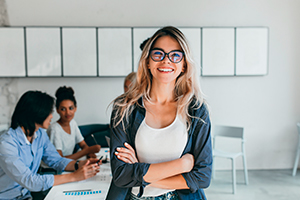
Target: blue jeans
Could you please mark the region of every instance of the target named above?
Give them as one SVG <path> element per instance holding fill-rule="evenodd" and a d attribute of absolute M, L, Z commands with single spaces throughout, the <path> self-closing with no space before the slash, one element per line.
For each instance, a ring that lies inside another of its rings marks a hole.
<path fill-rule="evenodd" d="M 131 196 L 130 200 L 179 200 L 178 197 L 178 195 L 176 191 L 172 191 L 162 195 L 154 197 L 140 197 L 140 198 L 133 194 L 131 194 Z"/>

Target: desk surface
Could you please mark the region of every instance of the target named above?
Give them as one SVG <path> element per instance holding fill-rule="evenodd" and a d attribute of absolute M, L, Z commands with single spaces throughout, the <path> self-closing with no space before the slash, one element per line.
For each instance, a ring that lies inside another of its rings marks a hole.
<path fill-rule="evenodd" d="M 91 178 L 82 181 L 63 184 L 52 187 L 52 188 L 44 200 L 58 200 L 62 199 L 66 200 L 70 199 L 87 200 L 91 200 L 95 199 L 100 200 L 104 200 L 108 191 L 111 180 L 111 174 L 110 163 L 105 163 L 100 166 L 100 172 L 95 176 Z M 101 148 L 101 151 L 97 155 L 98 158 L 103 155 L 109 155 L 108 148 Z"/>

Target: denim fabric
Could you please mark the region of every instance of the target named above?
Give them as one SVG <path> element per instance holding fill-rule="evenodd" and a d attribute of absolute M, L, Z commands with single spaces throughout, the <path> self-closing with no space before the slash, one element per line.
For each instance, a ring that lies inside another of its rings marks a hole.
<path fill-rule="evenodd" d="M 178 197 L 178 196 L 177 192 L 173 191 L 171 192 L 169 192 L 165 194 L 155 197 L 140 197 L 140 198 L 135 195 L 131 193 L 131 197 L 130 200 L 179 200 Z"/>
<path fill-rule="evenodd" d="M 124 147 L 124 142 L 128 142 L 135 150 L 135 137 L 138 129 L 146 114 L 145 108 L 143 107 L 142 98 L 140 98 L 127 120 L 115 127 L 113 122 L 121 117 L 116 115 L 116 109 L 114 106 L 111 118 L 111 144 L 110 148 L 111 164 L 112 173 L 113 177 L 110 188 L 107 195 L 106 200 L 122 200 L 127 199 L 131 192 L 131 187 L 140 187 L 140 192 L 138 196 L 142 196 L 144 187 L 150 183 L 144 181 L 143 177 L 147 172 L 150 165 L 149 163 L 142 163 L 128 164 L 118 159 L 114 153 L 117 147 Z M 188 141 L 183 153 L 184 154 L 189 153 L 193 155 L 195 159 L 193 168 L 190 172 L 182 174 L 189 188 L 190 189 L 176 190 L 179 200 L 205 200 L 206 198 L 203 189 L 208 187 L 211 179 L 212 157 L 212 151 L 210 131 L 211 127 L 209 113 L 204 103 L 200 107 L 193 100 L 189 107 L 189 113 L 191 117 L 191 125 L 188 134 Z"/>

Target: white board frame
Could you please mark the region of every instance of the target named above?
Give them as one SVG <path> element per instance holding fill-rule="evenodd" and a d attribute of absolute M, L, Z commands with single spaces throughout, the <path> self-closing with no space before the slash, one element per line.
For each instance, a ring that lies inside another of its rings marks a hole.
<path fill-rule="evenodd" d="M 269 29 L 266 27 L 237 27 L 236 30 L 236 75 L 268 75 L 268 41 Z"/>
<path fill-rule="evenodd" d="M 79 76 L 83 77 L 88 76 L 92 76 L 97 77 L 97 41 L 96 28 L 83 28 L 63 27 L 62 30 L 63 59 L 63 76 Z"/>
<path fill-rule="evenodd" d="M 53 77 L 62 76 L 61 51 L 61 33 L 59 27 L 26 27 L 26 43 L 27 59 L 27 63 L 28 77 Z"/>
<path fill-rule="evenodd" d="M 108 76 L 108 77 L 112 76 L 116 77 L 121 76 L 123 77 L 129 74 L 132 70 L 132 28 L 98 28 L 98 53 L 99 63 L 98 68 L 99 72 L 99 76 Z"/>
<path fill-rule="evenodd" d="M 0 77 L 26 77 L 25 54 L 24 27 L 1 27 L 0 30 Z"/>
<path fill-rule="evenodd" d="M 202 76 L 234 76 L 235 72 L 235 29 L 232 27 L 220 28 L 202 28 Z"/>
<path fill-rule="evenodd" d="M 189 44 L 190 49 L 191 51 L 192 57 L 195 63 L 195 66 L 197 71 L 197 75 L 200 76 L 201 74 L 201 28 L 199 27 L 195 28 L 193 27 L 189 28 L 185 27 L 183 28 L 179 28 L 180 30 L 185 36 Z"/>
<path fill-rule="evenodd" d="M 148 38 L 152 37 L 152 35 L 160 28 L 158 27 L 136 27 L 138 28 L 133 28 L 133 49 L 134 71 L 136 72 L 138 68 L 138 64 L 141 56 L 142 51 L 140 48 L 141 43 L 142 43 Z"/>

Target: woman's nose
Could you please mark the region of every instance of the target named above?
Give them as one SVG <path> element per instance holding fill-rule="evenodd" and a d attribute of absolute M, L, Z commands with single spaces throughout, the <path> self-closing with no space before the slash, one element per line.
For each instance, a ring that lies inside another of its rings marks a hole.
<path fill-rule="evenodd" d="M 169 63 L 171 62 L 168 56 L 169 55 L 165 55 L 164 60 L 163 58 L 162 62 Z"/>

